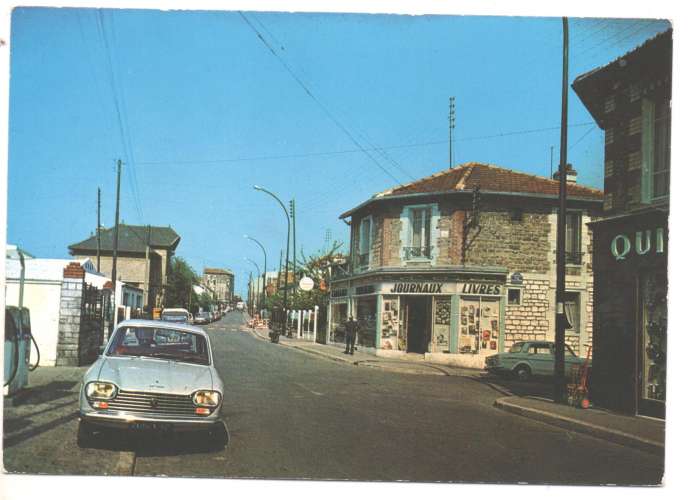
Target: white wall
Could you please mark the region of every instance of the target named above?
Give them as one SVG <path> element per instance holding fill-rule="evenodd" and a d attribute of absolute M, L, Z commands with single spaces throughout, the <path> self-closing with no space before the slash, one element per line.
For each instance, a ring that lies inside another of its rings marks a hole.
<path fill-rule="evenodd" d="M 59 331 L 59 322 L 61 282 L 25 282 L 24 289 L 23 305 L 30 310 L 32 333 L 40 350 L 40 366 L 54 366 L 56 361 L 57 346 Z M 7 282 L 6 287 L 6 304 L 18 306 L 19 296 L 19 282 Z M 32 344 L 31 351 L 31 364 L 35 363 L 35 348 Z"/>

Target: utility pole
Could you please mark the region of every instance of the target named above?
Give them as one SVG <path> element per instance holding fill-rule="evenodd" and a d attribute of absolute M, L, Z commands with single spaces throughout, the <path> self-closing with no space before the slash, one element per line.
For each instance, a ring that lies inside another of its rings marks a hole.
<path fill-rule="evenodd" d="M 120 158 L 117 161 L 117 174 L 116 197 L 115 222 L 113 237 L 113 251 L 112 272 L 113 306 L 113 320 L 112 318 L 113 329 L 117 319 L 116 296 L 117 268 L 118 235 L 119 229 L 119 217 L 120 195 L 121 167 L 122 163 Z"/>
<path fill-rule="evenodd" d="M 449 99 L 449 167 L 452 167 L 454 162 L 453 155 L 453 131 L 455 127 L 455 97 L 452 95 Z"/>
<path fill-rule="evenodd" d="M 292 222 L 292 235 L 293 257 L 293 282 L 294 286 L 292 290 L 292 299 L 293 301 L 296 291 L 296 268 L 297 264 L 296 251 L 296 239 L 295 212 L 295 198 L 290 201 L 290 211 Z"/>
<path fill-rule="evenodd" d="M 253 316 L 253 271 L 251 271 L 248 275 L 248 311 L 252 318 Z"/>
<path fill-rule="evenodd" d="M 144 292 L 145 296 L 144 299 L 147 306 L 150 302 L 150 251 L 151 227 L 149 224 L 147 227 L 147 235 L 146 254 L 145 277 L 145 288 Z"/>
<path fill-rule="evenodd" d="M 97 271 L 100 272 L 100 267 L 101 259 L 100 261 L 101 247 L 100 229 L 101 225 L 100 221 L 101 199 L 101 192 L 100 187 L 98 187 L 97 194 L 97 229 L 96 233 L 97 239 Z"/>
<path fill-rule="evenodd" d="M 566 221 L 567 137 L 568 89 L 568 18 L 563 16 L 563 53 L 561 126 L 559 176 L 559 209 L 557 219 L 556 291 L 555 352 L 554 375 L 554 401 L 563 404 L 566 400 L 565 357 L 565 336 L 566 320 L 564 307 L 565 297 L 565 245 Z"/>

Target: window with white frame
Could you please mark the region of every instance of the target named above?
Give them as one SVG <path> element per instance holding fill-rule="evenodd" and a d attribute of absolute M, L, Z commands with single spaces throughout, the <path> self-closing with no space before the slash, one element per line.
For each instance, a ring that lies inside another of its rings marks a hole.
<path fill-rule="evenodd" d="M 366 268 L 369 266 L 370 258 L 370 253 L 372 238 L 372 231 L 373 227 L 372 218 L 373 217 L 369 216 L 362 219 L 359 226 L 358 243 L 358 256 L 357 263 L 359 268 Z"/>
<path fill-rule="evenodd" d="M 565 295 L 564 307 L 567 321 L 571 326 L 566 330 L 570 333 L 580 334 L 580 293 L 576 292 L 566 292 Z"/>
<path fill-rule="evenodd" d="M 431 232 L 432 210 L 430 206 L 409 208 L 409 220 L 408 243 L 404 250 L 404 255 L 406 260 L 421 259 L 430 259 L 432 250 L 431 241 Z"/>
<path fill-rule="evenodd" d="M 581 241 L 582 226 L 581 221 L 581 212 L 567 212 L 566 220 L 565 243 L 565 255 L 567 264 L 581 264 L 582 260 Z"/>
<path fill-rule="evenodd" d="M 667 197 L 669 192 L 670 144 L 670 104 L 668 99 L 656 99 L 644 98 L 642 102 L 642 160 L 643 164 L 642 175 L 642 201 L 647 203 Z"/>

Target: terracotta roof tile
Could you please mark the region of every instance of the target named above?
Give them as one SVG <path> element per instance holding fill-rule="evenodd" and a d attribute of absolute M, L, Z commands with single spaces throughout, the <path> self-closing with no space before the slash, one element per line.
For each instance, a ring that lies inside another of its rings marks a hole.
<path fill-rule="evenodd" d="M 375 199 L 396 195 L 471 190 L 478 186 L 481 192 L 502 192 L 547 195 L 557 196 L 559 192 L 559 182 L 548 178 L 519 172 L 492 165 L 472 162 L 457 166 L 407 184 L 396 187 L 375 195 Z M 603 191 L 581 185 L 568 183 L 567 188 L 567 196 L 595 200 L 603 200 Z"/>

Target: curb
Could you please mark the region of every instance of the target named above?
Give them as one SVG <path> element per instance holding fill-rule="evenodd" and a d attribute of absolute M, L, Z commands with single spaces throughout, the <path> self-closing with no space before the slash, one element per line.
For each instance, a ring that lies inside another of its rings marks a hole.
<path fill-rule="evenodd" d="M 354 363 L 355 365 L 395 372 L 400 373 L 404 373 L 425 375 L 448 376 L 452 376 L 450 373 L 435 366 L 431 365 L 420 365 L 423 367 L 411 365 L 407 368 L 402 366 L 386 366 L 385 363 L 375 360 L 362 360 Z M 430 371 L 424 368 L 430 368 L 436 371 Z"/>
<path fill-rule="evenodd" d="M 281 344 L 286 347 L 298 350 L 328 359 L 336 361 L 347 364 L 358 365 L 358 361 L 344 359 L 338 356 L 312 349 L 303 346 L 286 344 Z"/>
<path fill-rule="evenodd" d="M 526 407 L 506 401 L 507 398 L 500 398 L 495 401 L 494 406 L 505 411 L 529 418 L 572 431 L 586 434 L 612 442 L 636 448 L 651 453 L 658 455 L 664 455 L 664 445 L 658 442 L 640 437 L 610 428 L 584 422 L 550 412 Z"/>

